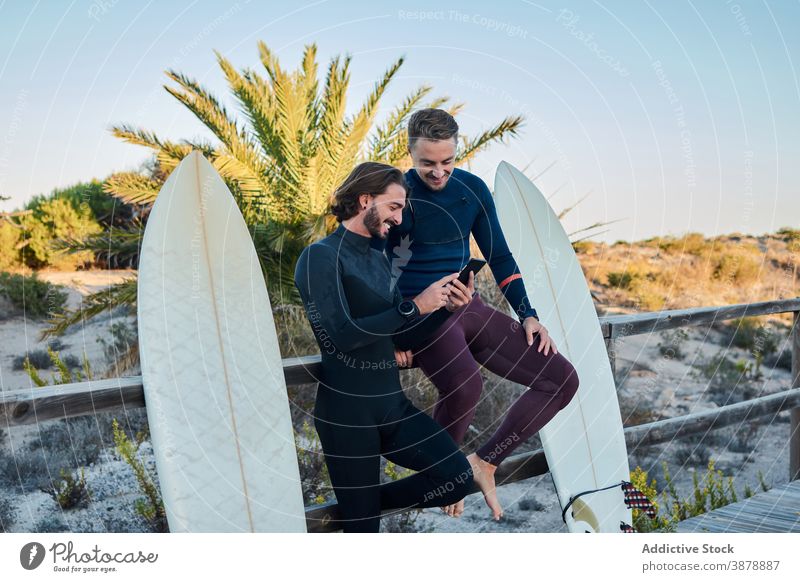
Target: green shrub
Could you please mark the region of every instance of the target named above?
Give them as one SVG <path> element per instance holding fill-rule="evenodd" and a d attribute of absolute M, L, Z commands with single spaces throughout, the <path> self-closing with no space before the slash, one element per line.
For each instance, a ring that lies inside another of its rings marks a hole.
<path fill-rule="evenodd" d="M 12 274 L 0 271 L 0 293 L 8 299 L 12 305 L 24 313 L 26 317 L 35 318 L 47 317 L 63 312 L 66 305 L 68 295 L 62 286 L 39 280 L 35 273 L 28 276 L 20 274 Z"/>
<path fill-rule="evenodd" d="M 168 527 L 164 505 L 154 476 L 150 474 L 142 461 L 138 457 L 138 450 L 146 437 L 146 433 L 141 432 L 136 435 L 136 444 L 133 443 L 119 426 L 118 422 L 114 418 L 113 425 L 114 440 L 117 450 L 123 459 L 132 469 L 144 497 L 137 499 L 134 505 L 136 511 L 149 525 L 152 530 L 158 532 L 168 532 Z"/>
<path fill-rule="evenodd" d="M 4 270 L 17 268 L 21 266 L 19 246 L 21 240 L 22 232 L 20 228 L 15 224 L 9 221 L 0 218 L 0 270 Z"/>
<path fill-rule="evenodd" d="M 37 370 L 41 370 L 50 369 L 53 364 L 47 351 L 39 349 L 37 350 L 33 350 L 22 356 L 17 356 L 13 361 L 12 369 L 19 371 L 20 370 L 26 370 L 30 368 Z"/>
<path fill-rule="evenodd" d="M 711 401 L 721 406 L 751 399 L 756 396 L 756 390 L 751 381 L 758 378 L 758 372 L 754 367 L 752 362 L 741 360 L 734 362 L 727 358 L 725 350 L 721 350 L 717 354 L 699 362 L 696 367 L 698 371 L 692 372 L 695 377 L 703 377 L 709 380 L 706 396 Z"/>
<path fill-rule="evenodd" d="M 319 438 L 315 430 L 305 419 L 296 434 L 295 439 L 304 503 L 309 504 L 320 504 L 326 502 L 329 495 L 333 491 Z"/>
<path fill-rule="evenodd" d="M 787 245 L 787 250 L 792 253 L 796 253 L 800 252 L 800 229 L 794 229 L 787 227 L 783 227 L 777 231 L 777 234 L 781 236 Z"/>
<path fill-rule="evenodd" d="M 670 475 L 666 461 L 661 463 L 667 487 L 659 494 L 656 489 L 655 479 L 648 483 L 648 473 L 639 467 L 631 472 L 631 482 L 652 501 L 658 512 L 655 519 L 651 519 L 638 509 L 633 510 L 634 528 L 640 532 L 675 532 L 678 522 L 700 515 L 738 501 L 738 497 L 734 487 L 733 477 L 723 475 L 722 471 L 715 469 L 715 462 L 712 458 L 708 463 L 706 473 L 702 478 L 698 477 L 699 472 L 693 472 L 693 492 L 685 498 L 679 495 Z M 759 471 L 759 481 L 763 491 L 770 490 L 764 481 L 763 476 Z M 746 498 L 755 494 L 747 485 L 743 491 Z M 661 503 L 657 502 L 660 494 Z"/>
<path fill-rule="evenodd" d="M 622 272 L 609 272 L 607 275 L 607 281 L 610 286 L 622 289 L 631 289 L 637 279 L 641 278 L 641 274 L 636 272 L 624 271 Z"/>
<path fill-rule="evenodd" d="M 678 238 L 670 236 L 658 239 L 658 245 L 661 250 L 671 254 L 684 253 L 698 256 L 702 256 L 712 247 L 713 243 L 708 242 L 701 233 L 690 233 Z"/>
<path fill-rule="evenodd" d="M 16 518 L 16 510 L 10 499 L 4 496 L 5 497 L 0 497 L 0 533 L 5 533 L 10 532 Z"/>
<path fill-rule="evenodd" d="M 777 234 L 782 236 L 783 240 L 787 242 L 796 241 L 800 241 L 800 229 L 795 229 L 788 227 L 783 227 L 777 230 Z"/>
<path fill-rule="evenodd" d="M 83 364 L 79 363 L 77 357 L 69 355 L 62 360 L 59 353 L 48 346 L 46 354 L 48 362 L 40 361 L 38 365 L 34 364 L 29 356 L 25 358 L 22 367 L 28 374 L 32 381 L 39 387 L 50 385 L 59 385 L 93 380 L 93 374 L 88 358 L 84 351 Z M 59 375 L 53 374 L 50 381 L 43 379 L 37 372 L 41 369 L 48 369 L 54 365 Z M 31 354 L 43 352 L 39 350 Z"/>
<path fill-rule="evenodd" d="M 756 257 L 740 253 L 721 253 L 715 260 L 713 272 L 713 277 L 722 281 L 734 282 L 739 284 L 750 283 L 757 281 L 761 270 L 761 265 Z"/>
<path fill-rule="evenodd" d="M 89 501 L 91 497 L 91 493 L 86 483 L 84 472 L 84 468 L 80 468 L 80 477 L 75 476 L 61 468 L 60 477 L 54 482 L 52 490 L 46 490 L 54 499 L 62 509 L 68 509 L 76 507 L 85 501 Z"/>
<path fill-rule="evenodd" d="M 107 441 L 111 440 L 110 427 L 105 417 L 99 415 L 95 416 L 87 415 L 40 422 L 38 434 L 33 435 L 28 445 L 30 451 L 44 450 L 49 458 L 64 458 L 79 466 L 87 466 L 98 461 L 101 457 Z"/>
<path fill-rule="evenodd" d="M 779 341 L 777 334 L 762 324 L 760 319 L 755 317 L 747 317 L 733 320 L 726 326 L 724 334 L 724 341 L 730 345 L 744 349 L 754 353 L 760 352 L 765 355 L 774 353 L 777 349 Z"/>
<path fill-rule="evenodd" d="M 102 229 L 94 217 L 88 204 L 84 203 L 76 207 L 68 199 L 41 200 L 31 208 L 32 213 L 18 218 L 23 229 L 23 239 L 26 245 L 23 251 L 25 263 L 32 268 L 50 267 L 67 270 L 73 269 L 87 262 L 92 261 L 94 257 L 92 251 L 84 251 L 73 253 L 57 249 L 53 244 L 56 239 L 82 239 L 88 236 L 100 233 Z"/>
<path fill-rule="evenodd" d="M 40 210 L 43 205 L 54 200 L 61 200 L 69 202 L 75 209 L 85 206 L 91 211 L 91 216 L 96 220 L 104 224 L 110 224 L 113 216 L 115 218 L 119 215 L 125 215 L 128 211 L 128 206 L 118 199 L 112 196 L 103 190 L 103 183 L 97 180 L 93 180 L 89 182 L 83 182 L 61 189 L 55 189 L 50 194 L 33 196 L 25 205 L 25 209 L 36 211 Z"/>
<path fill-rule="evenodd" d="M 658 344 L 659 353 L 663 356 L 672 359 L 683 360 L 686 354 L 683 348 L 683 344 L 688 338 L 688 332 L 682 328 L 677 328 L 669 332 L 662 332 L 661 335 L 662 340 Z"/>
<path fill-rule="evenodd" d="M 638 466 L 631 473 L 630 478 L 631 482 L 635 488 L 642 492 L 653 504 L 657 512 L 655 519 L 650 519 L 642 510 L 636 509 L 632 509 L 633 521 L 633 526 L 637 532 L 645 533 L 652 532 L 675 532 L 675 526 L 668 515 L 663 515 L 660 508 L 659 495 L 656 486 L 656 480 L 653 478 L 648 484 L 648 473 Z"/>

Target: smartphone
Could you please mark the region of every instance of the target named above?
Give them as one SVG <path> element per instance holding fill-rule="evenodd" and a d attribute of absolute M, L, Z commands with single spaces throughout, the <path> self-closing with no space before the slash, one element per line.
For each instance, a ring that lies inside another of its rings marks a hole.
<path fill-rule="evenodd" d="M 469 273 L 472 272 L 476 274 L 480 271 L 483 266 L 486 265 L 486 261 L 481 259 L 471 258 L 465 267 L 461 271 L 457 279 L 465 285 L 467 285 L 469 280 Z"/>

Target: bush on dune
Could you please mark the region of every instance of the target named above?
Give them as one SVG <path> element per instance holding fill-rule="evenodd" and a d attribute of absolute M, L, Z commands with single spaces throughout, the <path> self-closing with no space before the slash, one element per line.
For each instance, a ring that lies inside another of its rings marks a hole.
<path fill-rule="evenodd" d="M 15 269 L 21 267 L 21 260 L 19 248 L 22 232 L 19 226 L 7 220 L 0 219 L 0 270 Z"/>
<path fill-rule="evenodd" d="M 79 239 L 100 233 L 102 229 L 94 217 L 88 204 L 82 203 L 76 208 L 68 199 L 56 198 L 37 202 L 30 213 L 19 218 L 24 246 L 22 254 L 25 263 L 32 268 L 52 267 L 58 269 L 71 270 L 93 260 L 93 253 L 89 251 L 69 253 L 54 246 L 55 239 Z"/>
<path fill-rule="evenodd" d="M 67 301 L 67 295 L 62 286 L 38 279 L 35 273 L 29 276 L 4 272 L 0 272 L 0 296 L 4 297 L 16 308 L 27 317 L 40 318 L 63 312 Z"/>

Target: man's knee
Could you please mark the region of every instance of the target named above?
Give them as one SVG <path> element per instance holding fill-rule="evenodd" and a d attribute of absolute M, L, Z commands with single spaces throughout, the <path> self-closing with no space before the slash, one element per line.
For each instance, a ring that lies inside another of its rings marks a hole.
<path fill-rule="evenodd" d="M 565 375 L 559 391 L 562 397 L 560 409 L 562 409 L 568 405 L 575 395 L 579 386 L 579 379 L 577 371 L 571 363 L 565 360 Z"/>

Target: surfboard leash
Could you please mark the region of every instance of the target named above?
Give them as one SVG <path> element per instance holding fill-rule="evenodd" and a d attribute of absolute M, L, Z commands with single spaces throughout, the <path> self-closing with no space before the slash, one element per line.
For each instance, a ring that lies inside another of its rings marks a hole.
<path fill-rule="evenodd" d="M 624 495 L 624 502 L 628 508 L 641 510 L 651 519 L 655 518 L 657 514 L 656 508 L 646 495 L 634 487 L 634 485 L 629 481 L 622 480 L 620 483 L 597 489 L 584 491 L 572 496 L 562 511 L 562 519 L 566 524 L 566 513 L 573 503 L 579 498 L 585 495 L 589 494 L 621 487 Z M 632 526 L 620 521 L 620 529 L 625 533 L 635 533 L 636 531 Z"/>

